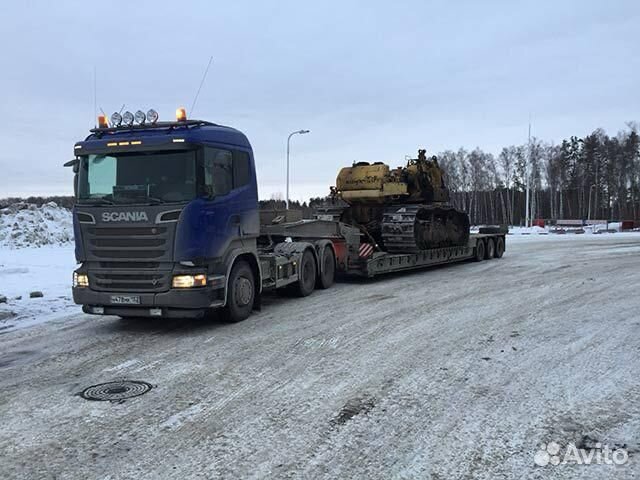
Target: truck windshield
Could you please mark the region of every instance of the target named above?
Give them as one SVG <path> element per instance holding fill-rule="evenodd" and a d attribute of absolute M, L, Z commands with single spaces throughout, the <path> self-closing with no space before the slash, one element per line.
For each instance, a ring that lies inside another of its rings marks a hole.
<path fill-rule="evenodd" d="M 116 153 L 102 154 L 92 154 L 81 157 L 78 179 L 78 201 L 83 203 L 146 203 L 182 202 L 192 200 L 196 195 L 196 151 L 192 150 L 181 151 Z"/>

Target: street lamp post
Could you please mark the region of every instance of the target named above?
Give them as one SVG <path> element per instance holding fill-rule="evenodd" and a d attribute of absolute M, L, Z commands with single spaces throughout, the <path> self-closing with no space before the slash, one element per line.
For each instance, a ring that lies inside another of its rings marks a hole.
<path fill-rule="evenodd" d="M 310 132 L 310 130 L 298 130 L 290 133 L 287 139 L 287 146 L 286 155 L 287 159 L 286 172 L 286 210 L 290 209 L 289 208 L 289 192 L 290 164 L 289 160 L 290 154 L 290 141 L 292 136 L 296 134 L 306 134 Z"/>

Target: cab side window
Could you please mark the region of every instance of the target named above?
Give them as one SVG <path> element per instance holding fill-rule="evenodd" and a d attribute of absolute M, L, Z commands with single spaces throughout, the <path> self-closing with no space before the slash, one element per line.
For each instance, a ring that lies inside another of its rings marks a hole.
<path fill-rule="evenodd" d="M 239 151 L 233 151 L 233 188 L 237 188 L 248 184 L 250 180 L 250 166 L 249 157 L 248 153 Z"/>
<path fill-rule="evenodd" d="M 228 150 L 213 148 L 205 148 L 204 157 L 204 186 L 208 195 L 213 196 L 220 196 L 225 195 L 233 189 L 233 162 L 232 153 Z"/>

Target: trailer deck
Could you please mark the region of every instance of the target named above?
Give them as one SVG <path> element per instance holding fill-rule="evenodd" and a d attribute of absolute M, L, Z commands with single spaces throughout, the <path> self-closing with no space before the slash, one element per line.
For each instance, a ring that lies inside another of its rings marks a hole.
<path fill-rule="evenodd" d="M 330 243 L 335 253 L 337 273 L 370 278 L 379 275 L 465 261 L 473 259 L 478 261 L 493 258 L 500 258 L 504 252 L 506 232 L 496 228 L 481 229 L 481 233 L 471 234 L 466 246 L 456 246 L 430 249 L 411 253 L 388 253 L 372 243 L 370 248 L 364 249 L 365 255 L 362 254 L 363 236 L 358 228 L 338 221 L 320 220 L 302 220 L 297 222 L 285 223 L 263 226 L 263 235 L 268 243 L 278 244 L 285 241 L 302 242 L 324 246 Z"/>

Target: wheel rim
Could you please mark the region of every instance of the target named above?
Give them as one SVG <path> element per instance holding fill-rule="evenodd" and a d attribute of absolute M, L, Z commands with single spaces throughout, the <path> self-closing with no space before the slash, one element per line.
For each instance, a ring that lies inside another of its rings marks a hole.
<path fill-rule="evenodd" d="M 249 305 L 251 301 L 253 294 L 253 286 L 251 281 L 247 278 L 242 276 L 237 278 L 234 284 L 234 296 L 236 305 L 243 307 Z"/>

